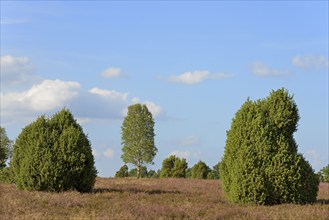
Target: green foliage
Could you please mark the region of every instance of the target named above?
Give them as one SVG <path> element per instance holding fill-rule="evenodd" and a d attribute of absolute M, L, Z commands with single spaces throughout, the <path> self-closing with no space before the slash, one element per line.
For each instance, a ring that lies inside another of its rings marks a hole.
<path fill-rule="evenodd" d="M 192 167 L 191 172 L 192 175 L 190 176 L 194 179 L 207 179 L 208 175 L 209 174 L 211 170 L 210 169 L 204 162 L 200 161 Z"/>
<path fill-rule="evenodd" d="M 14 173 L 16 185 L 20 188 L 30 190 L 55 191 L 57 192 L 66 190 L 75 189 L 81 192 L 90 192 L 94 184 L 97 172 L 94 166 L 94 158 L 92 154 L 90 143 L 87 137 L 80 126 L 73 117 L 72 113 L 65 108 L 48 119 L 42 116 L 24 128 L 14 144 L 14 150 L 12 159 L 10 165 Z"/>
<path fill-rule="evenodd" d="M 139 177 L 142 178 L 147 178 L 148 176 L 148 172 L 146 166 L 141 166 L 140 169 Z M 135 177 L 137 176 L 137 172 L 138 172 L 137 168 L 135 168 L 131 169 L 128 173 L 128 176 L 131 177 Z"/>
<path fill-rule="evenodd" d="M 223 188 L 230 200 L 241 203 L 271 204 L 292 203 L 297 203 L 302 204 L 315 202 L 317 194 L 319 181 L 310 164 L 297 152 L 297 145 L 294 139 L 293 134 L 297 129 L 298 122 L 299 118 L 297 106 L 288 93 L 284 88 L 276 91 L 272 91 L 269 97 L 254 102 L 249 99 L 244 103 L 233 119 L 230 130 L 227 133 L 226 145 L 223 159 L 220 165 L 220 170 Z"/>
<path fill-rule="evenodd" d="M 123 165 L 119 170 L 119 171 L 116 172 L 115 176 L 116 178 L 120 177 L 118 178 L 128 177 L 128 167 L 127 165 Z"/>
<path fill-rule="evenodd" d="M 125 163 L 130 163 L 136 166 L 137 170 L 136 174 L 138 178 L 141 176 L 141 167 L 145 164 L 152 164 L 155 156 L 157 152 L 154 142 L 154 121 L 152 115 L 149 111 L 146 105 L 136 104 L 128 107 L 128 112 L 123 122 L 122 129 L 122 144 L 123 146 L 122 151 L 123 153 L 121 157 Z"/>
<path fill-rule="evenodd" d="M 6 167 L 2 169 L 0 169 L 0 182 L 9 183 L 14 183 L 14 176 L 13 172 L 10 167 Z"/>
<path fill-rule="evenodd" d="M 0 169 L 5 167 L 6 166 L 6 162 L 9 157 L 10 157 L 11 149 L 11 142 L 9 138 L 7 136 L 5 128 L 1 127 L 0 128 Z"/>
<path fill-rule="evenodd" d="M 214 166 L 213 165 L 213 169 L 208 173 L 207 178 L 208 179 L 220 179 L 220 174 L 219 170 L 220 162 Z"/>
<path fill-rule="evenodd" d="M 327 166 L 323 167 L 320 171 L 320 173 L 322 177 L 324 182 L 329 182 L 329 163 Z"/>
<path fill-rule="evenodd" d="M 160 175 L 161 178 L 171 178 L 169 177 L 178 178 L 185 178 L 186 176 L 186 172 L 188 165 L 185 159 L 176 157 L 178 156 L 172 155 L 167 158 L 163 160 L 162 165 L 162 169 Z"/>
<path fill-rule="evenodd" d="M 148 177 L 151 178 L 159 178 L 159 177 L 158 173 L 154 170 L 150 170 L 148 173 Z"/>
<path fill-rule="evenodd" d="M 191 168 L 187 168 L 186 171 L 186 178 L 192 178 L 192 169 Z"/>

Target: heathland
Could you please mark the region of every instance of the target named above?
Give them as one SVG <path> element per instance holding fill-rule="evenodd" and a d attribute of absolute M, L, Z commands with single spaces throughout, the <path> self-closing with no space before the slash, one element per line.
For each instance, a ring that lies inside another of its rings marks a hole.
<path fill-rule="evenodd" d="M 329 219 L 329 183 L 320 183 L 316 204 L 303 205 L 287 204 L 269 206 L 251 205 L 241 205 L 230 202 L 223 193 L 220 180 L 178 179 L 157 179 L 113 178 L 97 178 L 95 186 L 91 193 L 80 193 L 76 191 L 72 191 L 57 193 L 18 190 L 14 184 L 0 183 L 0 219 L 121 219 L 240 219 L 294 219 Z"/>

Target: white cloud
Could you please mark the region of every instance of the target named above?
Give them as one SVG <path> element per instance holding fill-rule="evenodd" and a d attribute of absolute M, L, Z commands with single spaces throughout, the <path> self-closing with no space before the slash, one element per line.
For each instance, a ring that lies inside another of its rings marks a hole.
<path fill-rule="evenodd" d="M 110 148 L 109 148 L 102 154 L 106 157 L 109 158 L 113 158 L 114 155 L 114 151 Z"/>
<path fill-rule="evenodd" d="M 45 80 L 40 83 L 34 85 L 29 89 L 19 92 L 0 92 L 2 123 L 10 124 L 24 121 L 24 123 L 42 114 L 51 114 L 59 110 L 64 107 L 68 107 L 73 112 L 79 123 L 85 124 L 97 119 L 122 119 L 126 110 L 129 105 L 133 104 L 133 101 L 137 101 L 138 97 L 132 100 L 128 99 L 128 93 L 123 93 L 113 90 L 109 90 L 101 89 L 96 87 L 89 90 L 90 91 L 81 90 L 79 82 L 70 82 L 58 80 Z M 155 117 L 163 117 L 165 113 L 162 107 L 150 101 L 144 102 Z"/>
<path fill-rule="evenodd" d="M 1 56 L 1 80 L 4 85 L 22 84 L 23 83 L 31 82 L 35 81 L 37 77 L 34 73 L 34 69 L 30 63 L 30 61 L 28 57 L 16 57 L 9 55 L 4 55 L 6 56 Z"/>
<path fill-rule="evenodd" d="M 105 78 L 113 78 L 118 77 L 122 75 L 122 70 L 119 68 L 113 67 L 111 67 L 109 68 L 104 71 L 103 71 L 101 75 Z"/>
<path fill-rule="evenodd" d="M 121 93 L 114 90 L 107 90 L 96 88 L 92 88 L 92 89 L 88 91 L 92 94 L 96 94 L 105 98 L 112 100 L 121 100 L 126 101 L 128 96 L 128 93 Z"/>
<path fill-rule="evenodd" d="M 329 67 L 329 59 L 324 56 L 318 56 L 309 54 L 307 55 L 300 56 L 300 55 L 293 57 L 292 61 L 293 65 L 304 70 L 317 70 L 328 69 Z"/>
<path fill-rule="evenodd" d="M 91 119 L 89 118 L 77 117 L 76 119 L 77 121 L 80 125 L 85 124 L 91 121 Z"/>
<path fill-rule="evenodd" d="M 165 112 L 164 109 L 160 106 L 150 101 L 144 101 L 146 102 L 142 102 L 143 105 L 144 103 L 152 114 L 154 118 L 155 117 L 165 116 Z"/>
<path fill-rule="evenodd" d="M 155 102 L 147 101 L 142 102 L 139 98 L 135 97 L 131 100 L 132 103 L 130 104 L 136 104 L 138 103 L 146 105 L 148 109 L 152 114 L 153 117 L 156 118 L 166 118 L 166 113 L 164 109 L 160 106 L 154 103 Z M 123 115 L 126 116 L 128 111 L 128 105 L 127 108 L 123 110 Z"/>
<path fill-rule="evenodd" d="M 261 62 L 256 62 L 252 64 L 252 70 L 253 74 L 260 76 L 265 76 L 263 77 L 272 76 L 286 76 L 291 74 L 292 73 L 288 70 L 279 70 L 268 67 L 267 65 Z"/>
<path fill-rule="evenodd" d="M 197 145 L 200 143 L 200 139 L 198 137 L 194 136 L 189 136 L 185 138 L 180 141 L 180 144 L 184 146 L 188 146 Z"/>
<path fill-rule="evenodd" d="M 182 151 L 176 150 L 172 152 L 171 151 L 170 155 L 174 155 L 181 158 L 189 159 L 191 155 L 192 154 L 188 151 Z"/>
<path fill-rule="evenodd" d="M 65 106 L 71 100 L 77 96 L 79 92 L 80 84 L 76 82 L 66 82 L 59 80 L 45 80 L 39 84 L 33 85 L 31 89 L 21 92 L 15 92 L 1 93 L 1 109 L 2 113 L 7 114 L 14 114 L 21 111 L 22 112 L 30 111 L 34 112 L 43 113 Z"/>
<path fill-rule="evenodd" d="M 92 149 L 92 153 L 94 157 L 100 157 L 101 155 L 99 151 L 95 149 Z"/>
<path fill-rule="evenodd" d="M 180 75 L 174 75 L 167 78 L 167 81 L 175 83 L 180 83 L 192 85 L 193 84 L 197 84 L 202 82 L 206 80 L 216 80 L 228 78 L 233 76 L 231 74 L 221 73 L 211 73 L 208 71 L 195 71 L 191 72 L 186 72 Z"/>

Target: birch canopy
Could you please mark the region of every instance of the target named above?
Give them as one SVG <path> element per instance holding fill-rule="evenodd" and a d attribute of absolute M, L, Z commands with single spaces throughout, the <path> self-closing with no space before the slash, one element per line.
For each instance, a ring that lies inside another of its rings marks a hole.
<path fill-rule="evenodd" d="M 141 167 L 145 164 L 152 164 L 157 151 L 154 141 L 154 121 L 153 117 L 151 113 L 148 109 L 146 105 L 135 104 L 128 107 L 128 112 L 123 122 L 122 129 L 122 146 L 123 144 L 122 152 L 123 152 L 121 157 L 124 162 L 132 164 L 137 167 L 137 178 L 141 177 L 140 176 L 140 171 Z"/>

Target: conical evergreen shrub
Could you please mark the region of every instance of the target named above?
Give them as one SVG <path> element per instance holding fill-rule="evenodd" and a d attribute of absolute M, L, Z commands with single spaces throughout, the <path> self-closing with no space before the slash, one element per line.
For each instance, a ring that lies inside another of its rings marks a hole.
<path fill-rule="evenodd" d="M 78 124 L 69 110 L 64 109 L 47 119 L 42 116 L 24 128 L 14 144 L 14 151 L 12 160 L 10 164 L 14 173 L 17 186 L 22 189 L 31 190 L 53 191 L 58 192 L 73 189 L 83 192 L 87 192 L 91 191 L 94 184 L 97 172 L 95 166 L 90 143 L 87 137 L 84 133 L 80 125 Z"/>
<path fill-rule="evenodd" d="M 271 92 L 270 96 L 264 99 L 255 101 L 247 100 L 236 114 L 232 121 L 231 128 L 227 133 L 227 137 L 224 155 L 223 159 L 220 165 L 220 169 L 223 188 L 230 200 L 240 203 L 269 204 L 294 203 L 302 204 L 315 202 L 318 190 L 319 181 L 317 176 L 312 168 L 302 155 L 297 152 L 297 145 L 293 136 L 294 132 L 297 131 L 299 116 L 297 106 L 293 99 L 284 88 Z"/>

